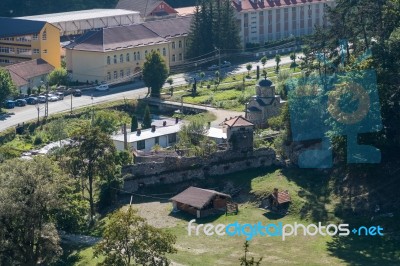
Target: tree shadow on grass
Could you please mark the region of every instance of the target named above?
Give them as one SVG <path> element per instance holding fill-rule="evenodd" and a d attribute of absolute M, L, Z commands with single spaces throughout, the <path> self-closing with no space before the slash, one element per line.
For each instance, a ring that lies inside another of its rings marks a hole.
<path fill-rule="evenodd" d="M 82 258 L 79 254 L 80 253 L 78 252 L 88 247 L 85 245 L 80 245 L 76 244 L 76 245 L 69 244 L 63 243 L 65 244 L 61 244 L 61 246 L 63 250 L 63 254 L 55 265 L 58 266 L 72 266 L 79 262 Z"/>
<path fill-rule="evenodd" d="M 330 196 L 331 191 L 329 187 L 329 177 L 326 173 L 316 170 L 293 168 L 287 168 L 282 170 L 282 174 L 287 177 L 288 180 L 297 184 L 302 189 L 298 192 L 298 196 L 305 200 L 299 212 L 301 218 L 304 219 L 308 217 L 317 222 L 324 222 L 329 220 L 328 210 L 326 209 L 326 205 L 330 203 Z"/>
<path fill-rule="evenodd" d="M 269 212 L 264 213 L 263 215 L 270 220 L 277 220 L 281 219 L 287 215 L 283 214 L 274 212 L 267 211 Z"/>
<path fill-rule="evenodd" d="M 332 241 L 327 243 L 327 249 L 330 254 L 331 255 L 346 261 L 350 265 L 358 266 L 369 265 L 400 265 L 400 241 L 391 238 L 387 236 L 382 237 L 376 236 L 358 236 L 351 235 L 347 236 L 335 236 Z"/>

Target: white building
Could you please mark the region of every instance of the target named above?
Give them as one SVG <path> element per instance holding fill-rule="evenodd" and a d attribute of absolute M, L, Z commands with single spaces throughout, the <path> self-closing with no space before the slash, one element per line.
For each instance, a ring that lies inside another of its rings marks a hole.
<path fill-rule="evenodd" d="M 152 124 L 152 128 L 143 130 L 139 130 L 134 132 L 127 132 L 127 142 L 128 148 L 133 150 L 140 151 L 151 151 L 153 147 L 157 144 L 164 148 L 172 146 L 179 140 L 178 133 L 181 129 L 183 122 L 176 123 L 172 123 L 171 121 L 166 120 L 164 121 L 156 121 Z M 218 144 L 225 143 L 227 139 L 227 133 L 225 129 L 221 128 L 216 128 L 210 127 L 205 135 L 210 139 L 214 141 Z M 112 139 L 118 151 L 119 150 L 124 150 L 124 134 L 112 135 Z"/>
<path fill-rule="evenodd" d="M 157 127 L 153 125 L 151 129 L 140 130 L 133 132 L 127 133 L 127 143 L 129 148 L 135 150 L 146 151 L 150 151 L 157 144 L 164 148 L 171 146 L 177 142 L 177 134 L 180 130 L 182 123 L 178 123 L 170 126 Z M 118 151 L 119 150 L 124 150 L 124 134 L 120 134 L 111 137 Z"/>
<path fill-rule="evenodd" d="M 35 21 L 45 21 L 59 28 L 61 36 L 74 35 L 82 34 L 89 30 L 99 29 L 109 27 L 128 25 L 135 24 L 142 22 L 139 12 L 130 10 L 118 9 L 93 9 L 89 10 L 85 10 L 50 14 L 45 14 L 33 16 L 21 17 L 23 19 Z"/>
<path fill-rule="evenodd" d="M 291 37 L 296 37 L 312 33 L 316 25 L 322 26 L 327 23 L 325 16 L 324 16 L 327 6 L 332 6 L 335 0 L 233 0 L 233 5 L 237 12 L 237 17 L 240 24 L 240 35 L 242 38 L 243 46 L 248 43 L 266 43 L 264 42 L 279 40 Z"/>

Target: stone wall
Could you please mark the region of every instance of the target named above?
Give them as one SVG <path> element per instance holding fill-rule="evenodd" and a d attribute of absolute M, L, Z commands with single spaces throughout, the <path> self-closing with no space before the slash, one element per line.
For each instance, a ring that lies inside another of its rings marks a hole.
<path fill-rule="evenodd" d="M 280 164 L 276 157 L 275 152 L 271 149 L 259 149 L 251 152 L 241 153 L 229 151 L 225 151 L 217 152 L 207 158 L 197 157 L 173 157 L 165 158 L 164 162 L 145 163 L 141 163 L 124 167 L 123 172 L 125 179 L 124 186 L 124 190 L 129 191 L 137 191 L 140 186 L 160 184 L 168 184 L 177 183 L 193 179 L 203 179 L 207 177 L 229 174 L 245 170 Z"/>

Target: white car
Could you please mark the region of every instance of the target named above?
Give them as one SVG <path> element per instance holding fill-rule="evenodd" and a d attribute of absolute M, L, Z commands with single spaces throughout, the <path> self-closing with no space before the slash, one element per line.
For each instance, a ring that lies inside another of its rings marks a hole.
<path fill-rule="evenodd" d="M 100 91 L 105 91 L 109 90 L 109 85 L 107 84 L 102 84 L 98 86 L 95 88 L 95 90 Z"/>
<path fill-rule="evenodd" d="M 48 101 L 53 102 L 60 100 L 58 99 L 60 98 L 55 95 L 48 95 Z"/>

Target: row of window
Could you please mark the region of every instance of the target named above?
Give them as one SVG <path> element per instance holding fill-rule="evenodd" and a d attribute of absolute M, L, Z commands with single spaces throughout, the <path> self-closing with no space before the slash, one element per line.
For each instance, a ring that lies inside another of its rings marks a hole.
<path fill-rule="evenodd" d="M 131 75 L 131 68 L 130 70 L 129 68 L 125 70 L 113 71 L 113 73 L 109 72 L 107 72 L 107 79 L 108 81 L 112 79 L 113 77 L 113 79 L 117 79 L 121 78 L 128 77 Z"/>
<path fill-rule="evenodd" d="M 14 48 L 10 47 L 4 47 L 0 46 L 0 53 L 7 54 L 14 54 L 15 52 Z"/>
<path fill-rule="evenodd" d="M 181 39 L 178 43 L 178 48 L 182 48 L 183 47 L 182 44 L 183 46 Z M 172 43 L 172 49 L 176 49 L 176 44 L 174 40 Z"/>
<path fill-rule="evenodd" d="M 168 135 L 167 136 L 168 140 L 168 144 L 172 144 L 176 142 L 177 139 L 176 134 L 177 133 L 173 133 Z M 146 141 L 144 140 L 142 140 L 137 142 L 137 150 L 142 150 L 146 149 Z M 159 145 L 159 137 L 156 137 L 155 140 L 155 145 Z"/>
<path fill-rule="evenodd" d="M 182 53 L 179 53 L 178 57 L 178 61 L 182 61 L 183 60 L 183 56 Z M 176 62 L 177 60 L 176 61 L 176 56 L 174 53 L 172 56 L 172 62 Z"/>
<path fill-rule="evenodd" d="M 118 58 L 118 54 L 113 56 L 113 63 L 116 64 L 119 62 L 119 63 L 130 62 L 131 58 L 131 54 L 129 53 L 125 53 L 127 54 L 120 54 Z M 138 61 L 141 60 L 141 56 L 140 51 L 136 52 L 133 52 L 133 59 L 134 61 Z M 110 65 L 111 63 L 111 56 L 107 56 L 107 64 Z M 166 48 L 163 48 L 162 51 L 162 55 L 165 56 L 166 56 Z M 146 49 L 144 55 L 146 56 L 148 52 Z M 161 49 L 157 48 L 157 51 L 160 52 L 160 50 Z M 150 50 L 153 51 L 153 49 Z"/>

